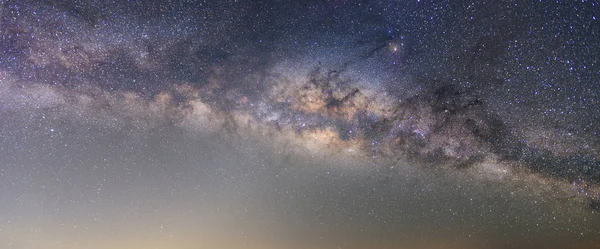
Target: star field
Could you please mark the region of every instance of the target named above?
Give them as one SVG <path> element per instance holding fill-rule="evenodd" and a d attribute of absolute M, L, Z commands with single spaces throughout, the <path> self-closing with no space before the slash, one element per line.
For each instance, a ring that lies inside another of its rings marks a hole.
<path fill-rule="evenodd" d="M 596 248 L 600 243 L 600 95 L 600 19 L 600 8 L 595 1 L 330 1 L 21 1 L 0 0 L 0 247 L 12 249 L 37 248 L 555 248 Z"/>

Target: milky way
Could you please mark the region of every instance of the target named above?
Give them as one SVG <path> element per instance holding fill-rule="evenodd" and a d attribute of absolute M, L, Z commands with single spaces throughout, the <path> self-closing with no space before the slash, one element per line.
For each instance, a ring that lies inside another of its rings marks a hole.
<path fill-rule="evenodd" d="M 496 3 L 428 1 L 373 2 L 329 1 L 220 1 L 138 2 L 96 3 L 92 1 L 0 1 L 0 244 L 2 248 L 493 248 L 556 247 L 596 248 L 600 243 L 600 115 L 599 106 L 600 10 L 596 2 L 500 2 Z"/>

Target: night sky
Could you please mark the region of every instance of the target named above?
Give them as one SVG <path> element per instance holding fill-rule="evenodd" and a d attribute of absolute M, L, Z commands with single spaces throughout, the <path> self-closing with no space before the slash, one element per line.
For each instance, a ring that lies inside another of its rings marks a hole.
<path fill-rule="evenodd" d="M 599 248 L 600 237 L 600 3 L 593 1 L 426 1 L 194 1 L 93 1 L 0 0 L 0 249 L 104 249 L 333 248 Z"/>

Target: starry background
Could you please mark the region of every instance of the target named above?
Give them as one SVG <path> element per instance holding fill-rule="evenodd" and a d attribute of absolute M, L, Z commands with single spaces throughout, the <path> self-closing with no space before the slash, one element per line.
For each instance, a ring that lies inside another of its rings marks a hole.
<path fill-rule="evenodd" d="M 600 243 L 600 61 L 600 8 L 595 1 L 184 1 L 60 1 L 0 0 L 0 248 L 501 248 L 596 248 Z"/>

